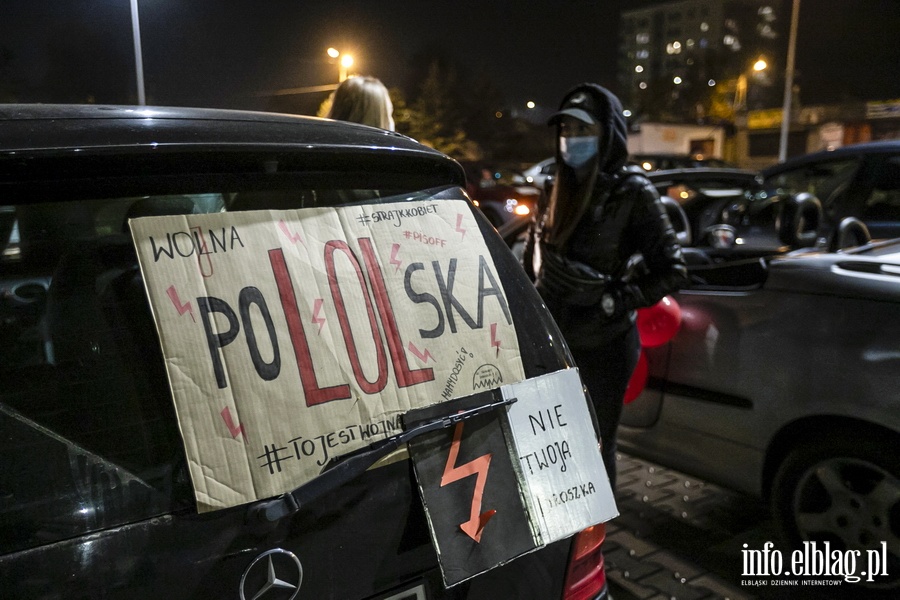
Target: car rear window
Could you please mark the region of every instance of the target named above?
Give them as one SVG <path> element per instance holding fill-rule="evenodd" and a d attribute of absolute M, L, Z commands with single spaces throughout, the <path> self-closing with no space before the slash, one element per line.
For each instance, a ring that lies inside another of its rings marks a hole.
<path fill-rule="evenodd" d="M 457 187 L 392 190 L 288 187 L 273 189 L 212 190 L 202 193 L 112 197 L 73 201 L 0 205 L 0 457 L 0 555 L 175 511 L 193 508 L 193 496 L 157 337 L 128 228 L 130 217 L 408 201 L 464 197 Z"/>

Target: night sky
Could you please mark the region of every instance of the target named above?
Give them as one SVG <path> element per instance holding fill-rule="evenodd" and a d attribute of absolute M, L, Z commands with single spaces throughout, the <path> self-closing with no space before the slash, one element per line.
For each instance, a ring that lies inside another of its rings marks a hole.
<path fill-rule="evenodd" d="M 407 87 L 416 57 L 441 54 L 463 66 L 473 76 L 488 76 L 516 104 L 531 100 L 550 107 L 575 83 L 591 80 L 614 88 L 619 10 L 655 3 L 637 0 L 523 0 L 513 1 L 465 0 L 334 0 L 329 2 L 296 0 L 139 0 L 147 103 L 267 108 L 258 92 L 334 83 L 338 67 L 328 63 L 324 50 L 332 45 L 356 56 L 354 71 L 379 77 L 390 87 Z M 0 0 L 0 93 L 10 90 L 28 101 L 77 101 L 88 94 L 97 102 L 133 102 L 136 98 L 129 0 Z M 804 104 L 853 99 L 900 99 L 900 0 L 802 0 L 797 55 Z M 789 19 L 789 0 L 782 15 Z"/>

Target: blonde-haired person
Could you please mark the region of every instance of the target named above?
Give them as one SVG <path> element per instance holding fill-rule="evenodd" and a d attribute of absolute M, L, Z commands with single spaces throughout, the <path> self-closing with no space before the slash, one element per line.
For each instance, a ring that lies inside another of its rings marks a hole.
<path fill-rule="evenodd" d="M 393 106 L 387 89 L 379 79 L 369 76 L 355 76 L 347 79 L 340 84 L 333 95 L 331 106 L 327 113 L 327 118 L 353 122 L 394 131 L 395 125 L 392 114 Z"/>

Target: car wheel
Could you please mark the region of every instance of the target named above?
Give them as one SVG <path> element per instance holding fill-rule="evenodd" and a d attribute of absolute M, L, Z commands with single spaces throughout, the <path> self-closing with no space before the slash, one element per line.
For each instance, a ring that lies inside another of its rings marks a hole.
<path fill-rule="evenodd" d="M 859 584 L 879 588 L 894 588 L 900 586 L 900 471 L 900 461 L 895 451 L 897 440 L 862 434 L 848 430 L 831 439 L 823 439 L 814 446 L 798 447 L 786 456 L 775 475 L 772 491 L 772 509 L 777 523 L 787 541 L 795 548 L 802 548 L 802 542 L 816 542 L 816 549 L 825 550 L 824 542 L 829 542 L 830 551 L 860 550 L 857 575 L 866 568 L 867 550 L 882 550 L 882 542 L 886 543 L 887 563 L 881 571 L 887 573 L 887 577 L 877 577 L 869 583 L 864 576 Z"/>

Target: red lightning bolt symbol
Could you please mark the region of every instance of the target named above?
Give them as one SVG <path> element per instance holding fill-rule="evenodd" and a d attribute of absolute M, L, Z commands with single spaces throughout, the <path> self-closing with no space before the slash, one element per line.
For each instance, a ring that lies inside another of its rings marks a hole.
<path fill-rule="evenodd" d="M 171 285 L 167 290 L 167 294 L 173 304 L 179 315 L 189 313 L 193 321 L 196 322 L 193 313 L 191 302 L 181 303 L 174 285 Z"/>
<path fill-rule="evenodd" d="M 459 213 L 457 217 L 456 231 L 462 233 L 461 239 L 465 237 L 466 229 L 465 229 L 461 227 L 463 218 L 463 214 Z"/>
<path fill-rule="evenodd" d="M 398 271 L 401 265 L 401 260 L 397 259 L 397 255 L 400 249 L 400 245 L 395 242 L 392 246 L 390 261 L 391 264 L 396 265 L 395 272 Z"/>
<path fill-rule="evenodd" d="M 289 230 L 287 225 L 284 220 L 279 220 L 279 227 L 284 234 L 291 242 L 295 244 L 299 241 L 303 244 L 303 241 L 301 237 L 298 233 L 294 233 Z"/>
<path fill-rule="evenodd" d="M 232 437 L 235 438 L 239 435 L 243 435 L 246 443 L 247 438 L 243 424 L 235 426 L 229 407 L 225 407 L 220 413 Z"/>
<path fill-rule="evenodd" d="M 479 544 L 485 525 L 496 513 L 496 509 L 480 513 L 487 474 L 492 456 L 490 453 L 486 454 L 460 466 L 453 466 L 457 461 L 464 423 L 460 422 L 455 427 L 453 439 L 445 468 L 441 481 L 441 487 L 473 475 L 477 475 L 470 514 L 470 519 L 460 525 L 461 530 Z"/>
<path fill-rule="evenodd" d="M 496 354 L 498 356 L 501 344 L 499 340 L 496 337 L 497 324 L 493 322 L 490 326 L 491 336 L 491 345 L 497 347 Z"/>
<path fill-rule="evenodd" d="M 410 341 L 408 344 L 408 350 L 415 356 L 425 364 L 429 358 L 434 362 L 435 361 L 433 357 L 427 349 L 423 353 Z"/>
<path fill-rule="evenodd" d="M 323 303 L 323 299 L 317 299 L 314 301 L 313 314 L 311 321 L 314 323 L 317 323 L 319 327 L 318 331 L 321 333 L 321 329 L 325 322 L 325 318 L 319 316 Z"/>

